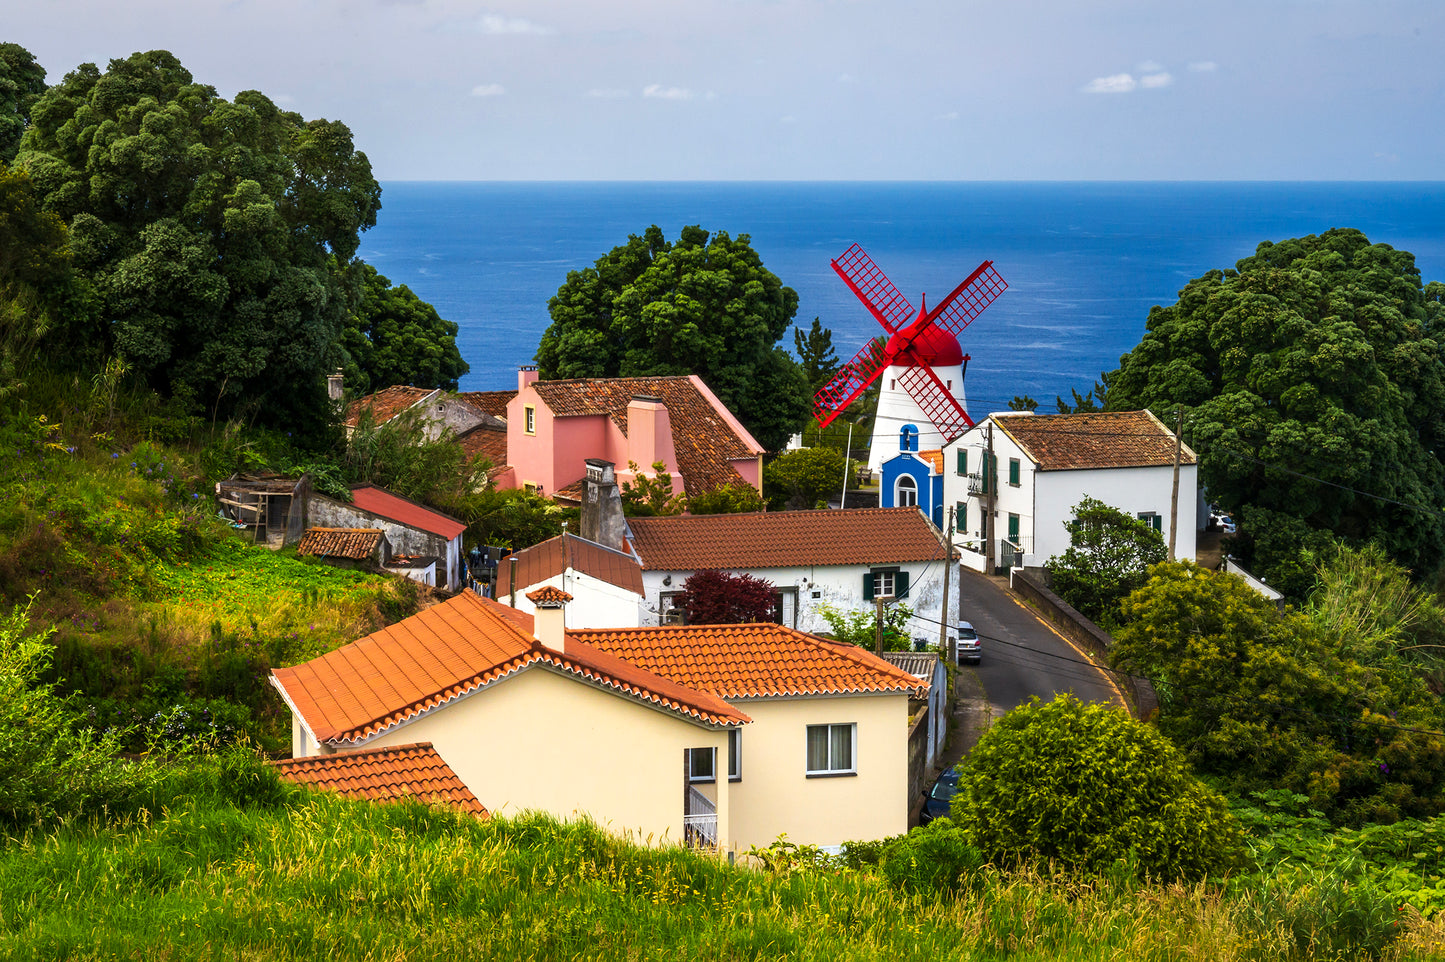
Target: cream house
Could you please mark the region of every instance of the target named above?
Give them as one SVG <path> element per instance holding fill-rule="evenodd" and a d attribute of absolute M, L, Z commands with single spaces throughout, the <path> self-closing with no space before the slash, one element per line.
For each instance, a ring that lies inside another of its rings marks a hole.
<path fill-rule="evenodd" d="M 925 683 L 869 653 L 771 624 L 564 631 L 562 610 L 571 597 L 550 585 L 531 593 L 534 617 L 467 592 L 303 665 L 275 670 L 271 680 L 293 714 L 293 755 L 301 758 L 355 748 L 427 743 L 486 809 L 497 816 L 539 809 L 565 819 L 585 815 L 617 833 L 653 844 L 688 842 L 733 852 L 768 844 L 784 831 L 793 840 L 827 846 L 899 833 L 907 827 L 907 702 Z"/>

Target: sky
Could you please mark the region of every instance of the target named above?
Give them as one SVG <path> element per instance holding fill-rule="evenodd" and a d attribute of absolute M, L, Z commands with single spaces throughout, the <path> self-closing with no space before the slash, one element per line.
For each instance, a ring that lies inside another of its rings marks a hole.
<path fill-rule="evenodd" d="M 126 0 L 11 0 L 0 23 L 0 39 L 26 46 L 56 82 L 81 62 L 101 64 L 138 50 L 167 49 L 225 97 L 253 88 L 306 117 L 343 120 L 383 180 L 1445 180 L 1445 3 L 1440 0 L 590 0 Z"/>

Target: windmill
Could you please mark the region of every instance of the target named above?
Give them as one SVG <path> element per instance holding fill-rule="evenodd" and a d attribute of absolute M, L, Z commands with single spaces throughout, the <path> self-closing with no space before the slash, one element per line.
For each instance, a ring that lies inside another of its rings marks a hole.
<path fill-rule="evenodd" d="M 968 357 L 960 350 L 957 337 L 1008 285 L 986 260 L 932 310 L 927 309 L 926 294 L 918 312 L 857 243 L 830 264 L 889 335 L 882 348 L 868 342 L 814 397 L 814 416 L 820 427 L 826 427 L 883 375 L 868 464 L 874 471 L 895 452 L 899 429 L 911 423 L 919 428 L 918 449 L 940 448 L 974 426 L 964 407 L 963 378 Z"/>

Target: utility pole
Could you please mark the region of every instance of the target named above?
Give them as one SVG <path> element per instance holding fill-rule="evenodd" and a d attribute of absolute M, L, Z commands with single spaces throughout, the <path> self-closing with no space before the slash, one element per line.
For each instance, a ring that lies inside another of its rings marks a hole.
<path fill-rule="evenodd" d="M 987 429 L 987 448 L 984 458 L 982 477 L 987 508 L 985 514 L 984 533 L 986 541 L 986 574 L 990 575 L 994 574 L 995 562 L 995 538 L 996 486 L 994 476 L 993 424 L 990 418 Z"/>
<path fill-rule="evenodd" d="M 509 575 L 510 595 L 509 606 L 516 609 L 517 575 L 517 558 L 515 552 L 510 559 Z"/>
<path fill-rule="evenodd" d="M 939 645 L 941 657 L 948 658 L 948 640 L 947 635 L 949 624 L 949 594 L 951 569 L 953 562 L 953 532 L 955 520 L 955 508 L 951 505 L 947 510 L 946 543 L 946 558 L 944 569 L 943 591 L 941 609 Z"/>
<path fill-rule="evenodd" d="M 875 623 L 875 653 L 880 655 L 884 652 L 883 633 L 883 613 L 885 602 L 892 599 L 879 597 L 875 599 L 876 618 Z"/>
<path fill-rule="evenodd" d="M 1171 563 L 1176 560 L 1176 536 L 1178 520 L 1179 479 L 1182 444 L 1182 405 L 1178 405 L 1176 417 L 1176 447 L 1174 456 L 1172 486 L 1170 524 L 1170 528 L 1168 544 L 1168 559 Z"/>
<path fill-rule="evenodd" d="M 853 423 L 850 419 L 848 422 L 849 427 L 847 445 L 845 451 L 845 462 L 843 472 L 843 482 L 842 493 L 840 499 L 840 510 L 846 508 L 846 496 L 848 484 L 851 453 L 851 436 L 853 428 Z"/>

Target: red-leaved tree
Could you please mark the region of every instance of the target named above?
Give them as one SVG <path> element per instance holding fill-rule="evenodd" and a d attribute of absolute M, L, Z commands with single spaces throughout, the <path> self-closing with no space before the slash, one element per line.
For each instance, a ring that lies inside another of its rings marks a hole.
<path fill-rule="evenodd" d="M 695 573 L 686 580 L 681 591 L 676 598 L 676 604 L 685 611 L 688 624 L 730 624 L 774 621 L 776 601 L 773 585 L 768 581 L 745 574 L 736 575 L 715 570 L 703 570 Z"/>

